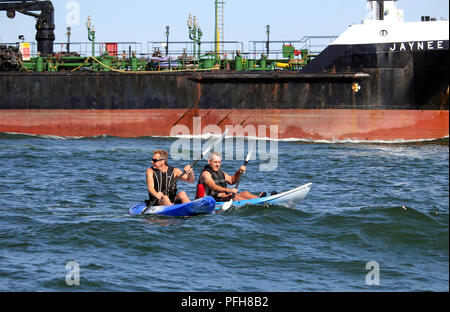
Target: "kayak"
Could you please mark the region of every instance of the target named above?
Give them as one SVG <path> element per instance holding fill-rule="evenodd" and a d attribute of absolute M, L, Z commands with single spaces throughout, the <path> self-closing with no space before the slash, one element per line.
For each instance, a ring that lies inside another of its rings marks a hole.
<path fill-rule="evenodd" d="M 310 190 L 313 183 L 309 183 L 299 187 L 283 193 L 265 197 L 246 200 L 238 201 L 233 202 L 232 207 L 238 208 L 249 205 L 258 205 L 281 206 L 286 206 L 284 207 L 292 208 L 306 197 Z M 223 205 L 227 202 L 216 202 L 216 210 L 221 210 Z"/>
<path fill-rule="evenodd" d="M 168 206 L 155 206 L 150 208 L 144 215 L 159 215 L 177 217 L 184 217 L 213 213 L 215 210 L 216 202 L 213 197 L 205 197 L 189 203 L 184 204 L 180 204 Z M 147 206 L 145 202 L 133 206 L 129 210 L 129 215 L 140 215 L 144 211 Z"/>

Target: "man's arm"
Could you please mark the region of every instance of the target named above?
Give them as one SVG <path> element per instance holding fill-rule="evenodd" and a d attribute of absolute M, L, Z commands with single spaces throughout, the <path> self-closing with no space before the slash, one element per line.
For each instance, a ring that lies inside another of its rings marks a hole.
<path fill-rule="evenodd" d="M 204 173 L 203 171 L 202 177 L 206 185 L 211 189 L 217 192 L 222 193 L 232 193 L 234 189 L 230 189 L 223 187 L 220 186 L 215 183 L 210 172 L 205 171 Z M 229 183 L 229 178 L 232 178 L 225 173 L 225 178 L 227 183 Z M 227 177 L 227 175 L 228 176 L 228 180 Z"/>
<path fill-rule="evenodd" d="M 184 169 L 187 173 L 183 175 L 180 179 L 181 180 L 190 183 L 194 183 L 195 181 L 195 175 L 190 165 L 187 165 Z M 177 178 L 184 173 L 183 172 L 183 171 L 177 168 L 174 169 L 175 174 L 175 178 Z"/>
<path fill-rule="evenodd" d="M 232 184 L 230 185 L 235 185 L 240 177 L 242 176 L 242 174 L 246 172 L 246 168 L 247 167 L 243 166 L 231 177 L 225 173 L 225 175 L 227 183 Z"/>
<path fill-rule="evenodd" d="M 150 167 L 147 171 L 146 177 L 148 190 L 152 196 L 156 198 L 161 199 L 160 196 L 157 196 L 161 193 L 156 192 L 155 187 L 154 189 L 153 171 Z"/>

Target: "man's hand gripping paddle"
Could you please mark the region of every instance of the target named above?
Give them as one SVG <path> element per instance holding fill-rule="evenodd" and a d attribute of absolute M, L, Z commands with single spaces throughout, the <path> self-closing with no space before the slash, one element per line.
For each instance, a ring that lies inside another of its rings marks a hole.
<path fill-rule="evenodd" d="M 226 211 L 230 209 L 232 205 L 236 195 L 236 194 L 237 193 L 233 194 L 231 200 L 223 205 L 222 208 L 223 211 Z M 253 150 L 253 146 L 252 144 L 248 153 L 244 163 L 244 166 L 247 166 L 250 160 Z M 241 179 L 242 175 L 242 173 L 239 177 L 237 182 L 235 188 L 238 189 Z"/>

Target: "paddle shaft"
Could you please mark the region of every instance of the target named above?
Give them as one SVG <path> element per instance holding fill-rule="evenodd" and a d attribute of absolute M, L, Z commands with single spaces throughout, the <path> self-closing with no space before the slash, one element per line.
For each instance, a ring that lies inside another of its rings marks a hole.
<path fill-rule="evenodd" d="M 229 202 L 225 203 L 222 207 L 222 210 L 225 211 L 232 207 L 231 206 L 235 198 L 237 193 L 233 193 L 231 198 Z M 248 164 L 250 160 L 252 154 L 253 148 L 253 144 L 250 148 L 250 149 L 244 162 L 244 163 L 245 168 Z M 241 180 L 242 174 L 242 172 L 240 176 L 239 176 L 235 186 L 236 189 L 238 189 Z"/>
<path fill-rule="evenodd" d="M 243 173 L 242 172 L 238 178 L 238 181 L 236 182 L 235 189 L 238 189 Z M 244 166 L 247 166 L 249 161 L 247 159 L 244 163 Z M 237 193 L 234 193 L 232 196 L 232 200 L 234 200 Z"/>

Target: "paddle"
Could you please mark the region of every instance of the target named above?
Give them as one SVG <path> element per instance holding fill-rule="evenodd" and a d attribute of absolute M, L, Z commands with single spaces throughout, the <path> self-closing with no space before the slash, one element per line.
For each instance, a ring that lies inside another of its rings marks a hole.
<path fill-rule="evenodd" d="M 223 211 L 226 211 L 231 208 L 232 205 L 236 195 L 236 194 L 237 193 L 233 194 L 231 200 L 223 205 L 222 208 Z M 247 166 L 251 157 L 253 149 L 253 144 L 250 148 L 246 158 L 244 162 L 244 166 Z M 235 188 L 238 189 L 239 185 L 241 180 L 242 174 L 241 174 L 238 179 L 237 184 L 236 182 Z"/>
<path fill-rule="evenodd" d="M 206 155 L 219 143 L 222 141 L 227 134 L 228 133 L 228 129 L 226 129 L 222 136 L 210 146 L 202 152 L 200 158 L 195 161 L 190 165 L 191 169 Z M 169 186 L 163 193 L 164 194 L 170 190 L 177 182 L 177 181 L 187 173 L 186 170 L 183 170 L 183 173 L 172 182 Z M 156 198 L 153 202 L 148 205 L 147 206 L 141 213 L 141 215 L 144 215 L 150 208 L 156 204 L 159 200 Z"/>

